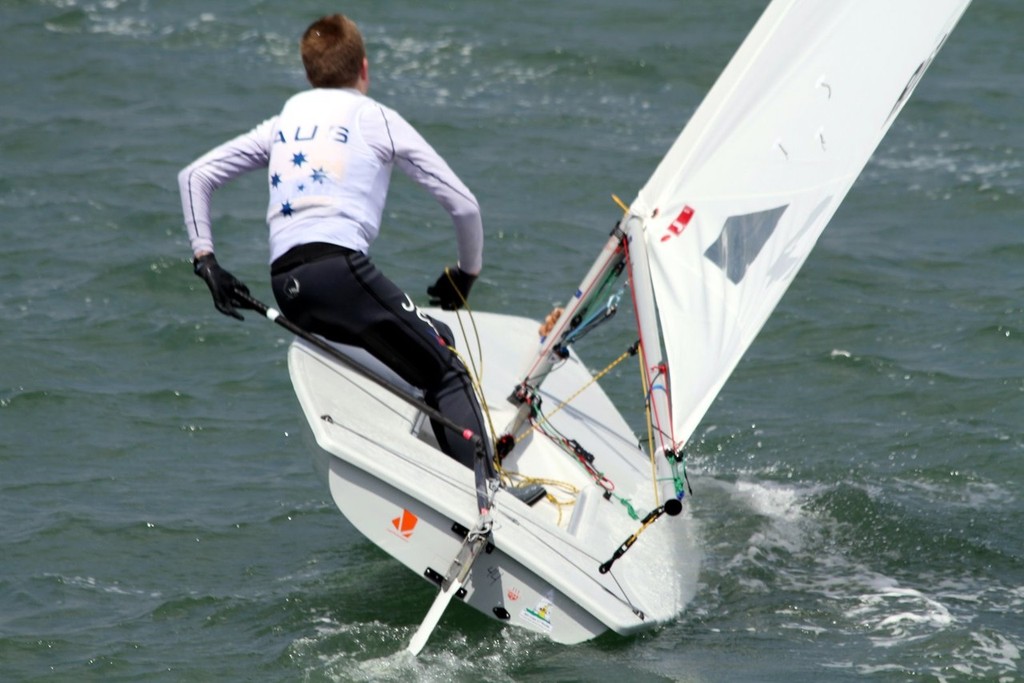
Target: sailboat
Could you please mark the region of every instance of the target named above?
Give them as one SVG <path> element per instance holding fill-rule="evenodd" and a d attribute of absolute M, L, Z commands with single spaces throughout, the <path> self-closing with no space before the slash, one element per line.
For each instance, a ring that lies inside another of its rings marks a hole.
<path fill-rule="evenodd" d="M 440 453 L 428 422 L 434 418 L 414 389 L 359 349 L 330 344 L 298 330 L 288 352 L 288 369 L 321 470 L 337 507 L 363 535 L 439 591 L 409 649 L 417 653 L 451 601 L 465 603 L 499 622 L 544 635 L 557 643 L 579 643 L 608 631 L 628 635 L 677 618 L 696 591 L 700 554 L 686 473 L 686 447 L 712 402 L 798 272 L 817 240 L 971 0 L 773 0 L 634 200 L 628 205 L 557 321 L 538 334 L 539 321 L 502 313 L 424 310 L 456 331 L 456 346 L 474 366 L 481 358 L 490 361 L 478 382 L 491 433 L 499 458 L 500 481 L 464 467 Z M 594 373 L 580 358 L 573 343 L 618 310 L 620 290 L 631 300 L 637 341 L 620 354 L 640 366 L 646 431 L 638 437 L 600 386 L 606 368 Z M 510 494 L 508 486 L 525 481 L 543 484 L 547 495 L 531 505 Z M 267 317 L 288 324 L 271 308 Z"/>

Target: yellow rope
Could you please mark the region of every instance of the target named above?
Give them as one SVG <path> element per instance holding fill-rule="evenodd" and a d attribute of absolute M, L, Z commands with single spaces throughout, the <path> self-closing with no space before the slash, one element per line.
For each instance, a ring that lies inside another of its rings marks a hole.
<path fill-rule="evenodd" d="M 521 485 L 538 484 L 544 486 L 547 492 L 546 499 L 558 509 L 558 519 L 557 524 L 561 525 L 562 517 L 564 509 L 574 506 L 580 492 L 579 488 L 567 482 L 559 480 L 529 476 L 518 472 L 507 470 L 503 472 L 508 475 L 510 479 Z M 561 500 L 549 491 L 552 488 L 560 489 L 572 498 L 568 500 Z"/>
<path fill-rule="evenodd" d="M 632 534 L 628 542 L 631 546 L 645 530 L 649 527 L 655 523 L 660 516 L 655 518 L 650 519 L 642 524 L 640 528 Z"/>
<path fill-rule="evenodd" d="M 453 346 L 447 347 L 458 359 L 464 366 L 484 415 L 491 434 L 495 435 L 496 431 L 486 398 L 482 389 L 484 359 L 481 340 L 472 310 L 466 298 L 456 285 L 451 273 L 451 269 L 446 267 L 444 273 L 458 295 L 469 318 L 478 355 L 480 360 L 478 371 L 475 357 L 472 352 L 467 353 L 470 361 L 468 365 L 462 354 Z M 463 338 L 468 342 L 469 338 L 460 311 L 456 309 L 456 315 Z M 500 478 L 504 473 L 498 459 L 494 456 L 493 463 Z"/>
<path fill-rule="evenodd" d="M 651 406 L 650 386 L 646 368 L 645 356 L 643 350 L 643 346 L 641 343 L 638 354 L 641 378 L 643 385 L 645 397 L 645 417 L 647 429 L 648 451 L 651 468 L 655 506 L 660 504 L 657 480 L 657 468 L 655 460 L 655 455 L 653 429 L 653 420 Z"/>
<path fill-rule="evenodd" d="M 645 418 L 648 435 L 648 452 L 651 469 L 652 487 L 654 491 L 654 500 L 656 506 L 660 505 L 660 498 L 658 488 L 657 466 L 655 459 L 655 454 L 653 428 L 652 403 L 650 380 L 647 370 L 647 365 L 642 338 L 638 346 L 638 357 L 643 391 L 645 398 Z M 627 267 L 629 266 L 629 254 L 628 249 L 626 253 Z M 616 200 L 621 206 L 623 202 L 613 195 Z"/>
<path fill-rule="evenodd" d="M 477 396 L 489 428 L 492 435 L 496 434 L 492 418 L 483 392 L 482 385 L 474 370 L 468 366 L 459 351 L 453 346 L 446 347 L 456 356 L 466 369 L 470 381 Z M 509 479 L 502 468 L 499 460 L 496 456 L 496 451 L 492 460 L 495 468 L 500 477 L 508 484 Z M 494 451 L 494 445 L 492 442 L 492 451 Z"/>
<path fill-rule="evenodd" d="M 627 350 L 602 370 L 594 376 L 578 390 L 566 399 L 561 402 L 555 409 L 546 415 L 542 416 L 541 420 L 533 424 L 515 439 L 517 444 L 541 425 L 550 422 L 551 417 L 577 398 L 582 392 L 598 381 L 620 363 L 631 355 L 631 351 Z"/>
<path fill-rule="evenodd" d="M 459 296 L 463 306 L 466 310 L 472 327 L 477 350 L 476 354 L 480 359 L 480 368 L 478 372 L 474 354 L 469 353 L 471 364 L 469 367 L 482 383 L 483 375 L 483 356 L 482 345 L 479 334 L 471 308 L 466 298 L 456 285 L 451 274 L 451 269 L 446 267 L 445 274 L 454 289 Z M 465 326 L 460 312 L 456 308 L 456 316 L 464 339 L 468 341 L 469 337 L 466 332 Z"/>
<path fill-rule="evenodd" d="M 460 297 L 468 315 L 475 339 L 478 354 L 480 358 L 480 369 L 479 372 L 472 353 L 468 353 L 471 363 L 467 364 L 462 354 L 453 346 L 447 346 L 466 369 L 492 435 L 497 434 L 482 386 L 483 351 L 478 329 L 472 311 L 465 297 L 459 292 Z M 513 476 L 518 477 L 520 484 L 536 483 L 562 489 L 575 498 L 579 493 L 579 489 L 566 482 L 530 477 L 503 469 L 499 459 L 495 456 L 493 464 L 500 478 L 507 484 L 513 483 Z M 575 501 L 561 501 L 549 493 L 545 496 L 558 510 L 560 524 L 564 507 L 573 505 Z M 456 312 L 463 338 L 468 340 L 468 336 L 460 313 Z M 452 280 L 449 268 L 444 273 Z"/>
<path fill-rule="evenodd" d="M 459 295 L 470 321 L 480 362 L 478 370 L 474 354 L 468 353 L 471 363 L 467 364 L 461 353 L 453 346 L 448 347 L 466 369 L 492 435 L 497 434 L 482 386 L 483 360 L 482 343 L 472 310 L 462 293 L 456 286 L 448 268 L 444 272 Z M 496 456 L 493 463 L 500 478 L 507 483 L 511 483 L 513 476 L 518 477 L 521 483 L 533 483 L 560 488 L 574 498 L 570 501 L 561 501 L 549 493 L 545 496 L 558 510 L 560 524 L 564 507 L 574 505 L 580 489 L 566 482 L 532 477 L 505 470 Z M 543 416 L 515 439 L 517 444 L 542 425 L 550 422 L 552 416 L 576 399 L 582 392 L 601 379 L 632 354 L 632 350 L 626 350 L 548 414 Z M 648 449 L 651 461 L 655 503 L 659 500 L 653 442 L 653 427 L 647 375 L 641 344 L 639 356 L 641 376 L 647 397 L 645 410 L 648 432 Z M 460 312 L 455 312 L 464 339 L 469 339 Z M 628 210 L 618 197 L 612 196 L 624 210 Z M 636 535 L 642 532 L 648 525 L 643 525 Z"/>

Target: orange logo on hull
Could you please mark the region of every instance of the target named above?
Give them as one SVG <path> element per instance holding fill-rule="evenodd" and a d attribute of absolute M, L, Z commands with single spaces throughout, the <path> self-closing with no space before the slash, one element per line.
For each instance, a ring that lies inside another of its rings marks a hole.
<path fill-rule="evenodd" d="M 418 522 L 418 517 L 414 514 L 407 510 L 403 510 L 401 515 L 391 520 L 392 524 L 399 535 L 406 539 L 410 538 Z"/>

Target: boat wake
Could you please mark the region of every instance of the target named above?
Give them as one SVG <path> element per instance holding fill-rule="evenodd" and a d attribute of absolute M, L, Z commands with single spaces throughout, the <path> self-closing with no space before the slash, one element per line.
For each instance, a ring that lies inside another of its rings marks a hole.
<path fill-rule="evenodd" d="M 1024 587 L 1007 585 L 992 576 L 930 569 L 927 529 L 914 524 L 901 509 L 887 502 L 881 486 L 843 484 L 792 484 L 699 477 L 702 494 L 696 514 L 704 520 L 708 550 L 701 582 L 714 590 L 701 590 L 689 613 L 701 620 L 701 627 L 720 633 L 756 633 L 822 645 L 820 666 L 870 675 L 885 672 L 927 672 L 945 681 L 951 672 L 994 680 L 1016 680 L 1020 674 L 1024 637 L 1012 621 L 1024 607 Z M 996 500 L 1003 500 L 1003 492 L 985 489 Z M 937 662 L 935 651 L 946 653 Z M 729 527 L 716 522 L 729 519 Z"/>

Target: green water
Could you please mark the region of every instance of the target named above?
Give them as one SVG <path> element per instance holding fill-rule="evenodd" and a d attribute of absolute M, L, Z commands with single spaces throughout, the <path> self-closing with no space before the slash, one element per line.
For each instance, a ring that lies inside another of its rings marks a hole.
<path fill-rule="evenodd" d="M 362 538 L 334 508 L 300 438 L 298 409 L 287 378 L 283 331 L 250 315 L 243 324 L 219 315 L 190 269 L 175 180 L 176 171 L 209 147 L 271 115 L 303 83 L 294 41 L 309 21 L 330 8 L 256 1 L 5 0 L 0 48 L 0 204 L 3 264 L 0 280 L 0 681 L 346 681 L 350 680 L 561 681 L 1014 681 L 1024 679 L 1024 502 L 1024 316 L 1022 283 L 1024 7 L 1013 0 L 980 0 L 968 11 L 779 308 L 700 427 L 690 466 L 705 562 L 696 599 L 675 622 L 655 632 L 564 647 L 499 625 L 467 609 L 453 608 L 418 661 L 397 655 L 429 606 L 434 591 Z M 638 0 L 629 4 L 569 1 L 556 3 L 359 3 L 342 9 L 361 22 L 371 54 L 372 94 L 403 112 L 441 150 L 482 201 L 487 234 L 485 275 L 474 290 L 474 307 L 541 318 L 571 292 L 619 214 L 609 195 L 631 200 L 756 18 L 764 2 Z M 446 217 L 426 195 L 397 175 L 374 257 L 407 290 L 419 296 L 454 252 Z M 263 184 L 254 176 L 218 193 L 214 203 L 219 258 L 268 301 Z M 600 368 L 630 339 L 625 328 L 600 332 L 578 350 Z M 631 368 L 615 372 L 605 388 L 632 418 L 638 402 Z"/>

